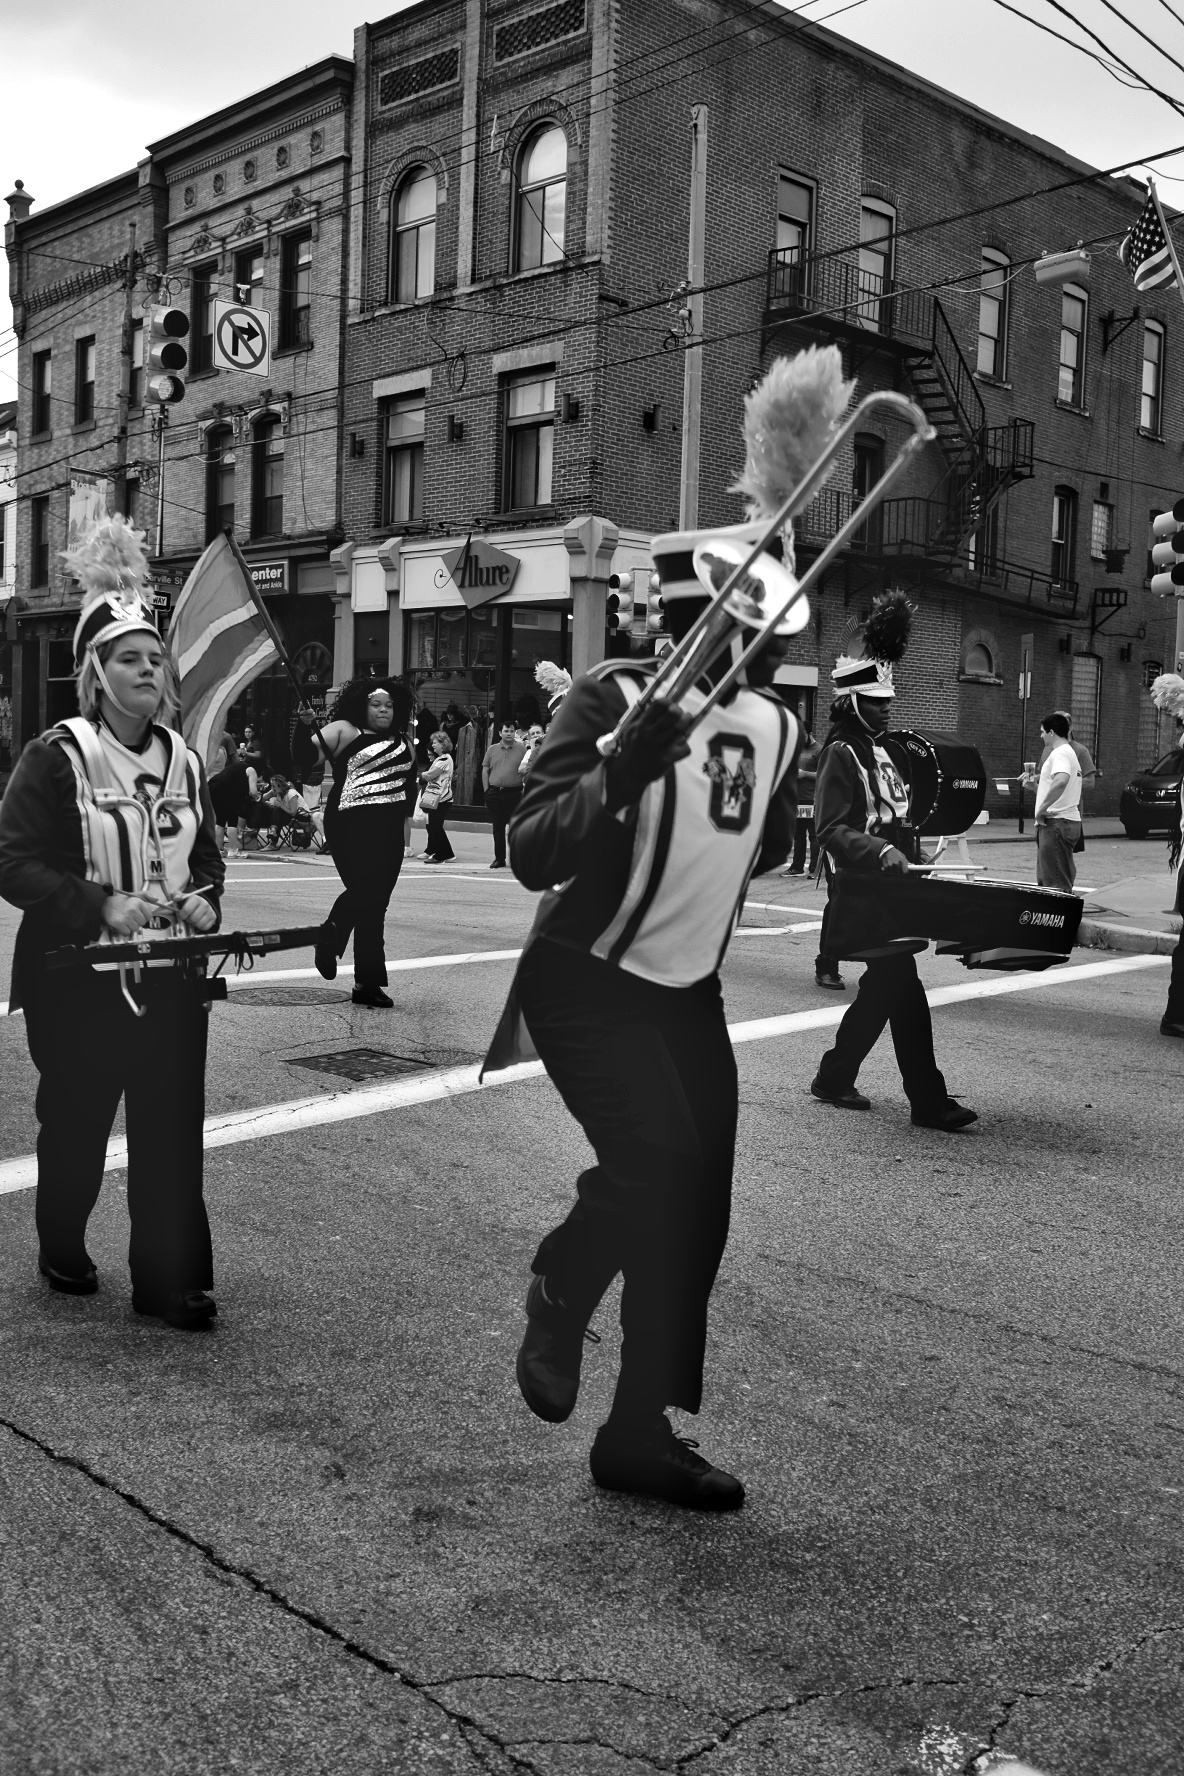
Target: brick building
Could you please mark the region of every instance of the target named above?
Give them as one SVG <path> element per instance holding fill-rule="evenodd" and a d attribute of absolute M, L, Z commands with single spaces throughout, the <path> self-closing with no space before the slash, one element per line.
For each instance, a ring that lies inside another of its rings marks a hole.
<path fill-rule="evenodd" d="M 1125 773 L 1161 747 L 1143 687 L 1174 654 L 1174 614 L 1145 590 L 1150 514 L 1177 498 L 1184 391 L 1173 347 L 1177 295 L 1140 300 L 1113 252 L 1146 195 L 1134 181 L 1092 179 L 1083 163 L 825 31 L 719 0 L 427 0 L 356 33 L 341 569 L 354 614 L 352 663 L 412 672 L 427 701 L 511 705 L 530 693 L 533 661 L 543 653 L 584 665 L 605 650 L 604 599 L 609 572 L 648 567 L 648 537 L 679 522 L 735 522 L 741 398 L 773 355 L 818 339 L 837 340 L 859 389 L 898 388 L 923 404 L 940 436 L 827 575 L 785 681 L 809 718 L 836 651 L 854 644 L 874 591 L 904 584 L 919 606 L 913 647 L 900 675 L 899 721 L 958 731 L 981 746 L 991 772 L 1014 772 L 1020 760 L 1020 644 L 1031 636 L 1032 723 L 1049 707 L 1069 707 L 1104 771 L 1090 806 L 1111 809 Z M 807 561 L 850 512 L 900 438 L 899 426 L 874 422 L 844 455 L 834 482 L 799 524 L 799 559 Z M 1029 261 L 1085 241 L 1091 262 L 1066 285 L 1037 286 Z M 681 294 L 696 203 L 702 242 L 702 301 Z M 684 336 L 704 338 L 698 424 Z M 475 563 L 492 571 L 482 587 L 458 584 Z"/>
<path fill-rule="evenodd" d="M 12 644 L 7 634 L 8 607 L 15 591 L 16 579 L 16 520 L 17 402 L 0 402 L 0 772 L 8 769 L 11 758 L 12 734 Z"/>
<path fill-rule="evenodd" d="M 137 170 L 32 215 L 28 193 L 13 193 L 6 236 L 22 386 L 18 515 L 16 717 L 21 742 L 72 707 L 68 646 L 78 600 L 58 558 L 72 524 L 100 509 L 123 509 L 148 532 L 158 584 L 174 594 L 212 534 L 230 521 L 300 669 L 327 689 L 331 679 L 337 611 L 331 551 L 340 541 L 339 454 L 351 63 L 329 58 L 151 145 Z M 163 459 L 163 513 L 158 512 L 160 438 L 143 403 L 145 306 L 166 297 L 190 315 L 188 394 L 167 412 Z M 272 354 L 267 378 L 213 367 L 213 305 L 218 298 L 271 312 Z M 292 708 L 286 681 L 272 673 L 252 686 L 235 718 L 255 721 L 273 757 L 285 755 Z M 129 382 L 126 445 L 119 442 L 121 372 Z M 129 250 L 135 253 L 130 303 L 125 283 Z"/>

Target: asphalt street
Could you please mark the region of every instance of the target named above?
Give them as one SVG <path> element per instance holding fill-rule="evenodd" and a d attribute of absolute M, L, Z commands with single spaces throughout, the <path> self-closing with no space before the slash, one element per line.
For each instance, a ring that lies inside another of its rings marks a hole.
<path fill-rule="evenodd" d="M 957 1776 L 1006 1751 L 1052 1776 L 1177 1776 L 1184 1762 L 1184 1365 L 1178 1304 L 1181 1045 L 1159 1036 L 1167 958 L 1078 952 L 1064 971 L 1002 983 L 928 954 L 921 962 L 946 1078 L 982 1119 L 958 1137 L 912 1128 L 886 1039 L 860 1075 L 872 1112 L 840 1113 L 811 1099 L 807 1086 L 845 1001 L 813 985 L 819 891 L 778 875 L 756 883 L 724 973 L 743 1098 L 732 1234 L 714 1299 L 705 1409 L 680 1427 L 747 1483 L 746 1508 L 722 1520 L 596 1491 L 585 1459 L 615 1376 L 615 1297 L 602 1304 L 577 1413 L 558 1428 L 530 1416 L 513 1379 L 529 1261 L 539 1237 L 565 1210 L 588 1149 L 548 1083 L 534 1075 L 473 1089 L 535 903 L 506 872 L 488 872 L 488 840 L 462 833 L 447 871 L 408 863 L 387 920 L 394 1012 L 353 1008 L 348 969 L 326 986 L 303 951 L 273 957 L 211 1013 L 207 1174 L 220 1314 L 212 1334 L 183 1334 L 131 1314 L 123 1172 L 111 1169 L 88 1240 L 102 1279 L 96 1298 L 54 1297 L 37 1276 L 32 1210 L 35 1081 L 19 1016 L 0 1020 L 0 1618 L 0 1768 L 5 1776 L 526 1771 L 542 1776 L 621 1776 L 682 1769 L 700 1776 Z M 337 891 L 331 863 L 287 856 L 230 863 L 227 924 L 315 924 Z M 1092 886 L 1163 865 L 1163 842 L 1091 841 L 1080 874 Z M 1030 846 L 981 847 L 993 869 L 1028 873 Z M 324 1070 L 355 1049 L 382 1051 L 350 1076 Z M 0 957 L 6 979 L 16 914 L 1 908 Z"/>

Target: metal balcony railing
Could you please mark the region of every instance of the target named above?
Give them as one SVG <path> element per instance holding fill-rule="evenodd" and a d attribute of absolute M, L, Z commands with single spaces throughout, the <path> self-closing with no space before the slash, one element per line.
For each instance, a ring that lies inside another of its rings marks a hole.
<path fill-rule="evenodd" d="M 850 327 L 915 344 L 928 345 L 931 339 L 933 298 L 928 292 L 898 291 L 891 280 L 862 267 L 857 258 L 803 255 L 798 247 L 771 250 L 767 270 L 766 310 L 816 315 Z"/>

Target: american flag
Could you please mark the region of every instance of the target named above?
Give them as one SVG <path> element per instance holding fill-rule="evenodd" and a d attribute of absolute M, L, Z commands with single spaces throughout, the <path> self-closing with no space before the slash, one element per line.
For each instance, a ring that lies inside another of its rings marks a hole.
<path fill-rule="evenodd" d="M 1119 257 L 1131 273 L 1136 288 L 1140 291 L 1168 289 L 1177 286 L 1176 264 L 1156 191 L 1152 186 L 1139 218 L 1119 249 Z"/>

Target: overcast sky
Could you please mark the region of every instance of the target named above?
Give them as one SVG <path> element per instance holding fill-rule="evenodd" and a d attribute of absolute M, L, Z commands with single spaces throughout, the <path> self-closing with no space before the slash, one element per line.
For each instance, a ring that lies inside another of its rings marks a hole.
<path fill-rule="evenodd" d="M 351 54 L 353 25 L 404 10 L 397 4 L 328 7 L 323 0 L 203 0 L 201 5 L 167 8 L 157 0 L 3 0 L 3 100 L 0 121 L 0 196 L 20 177 L 39 205 L 52 203 L 135 165 L 148 142 L 330 53 Z M 1095 63 L 1016 18 L 994 0 L 850 0 L 829 22 L 832 28 L 1101 168 L 1184 143 L 1184 116 L 1151 92 L 1127 90 Z M 1184 70 L 1141 41 L 1097 0 L 1076 0 L 1071 9 L 1125 61 L 1184 106 Z M 1167 0 L 1125 0 L 1124 13 L 1184 65 L 1184 29 Z M 5 277 L 0 305 L 0 400 L 16 395 L 14 343 Z M 1046 0 L 1014 0 L 1024 11 L 1067 33 L 1072 29 Z M 1163 185 L 1166 200 L 1184 206 L 1184 154 L 1160 167 L 1178 178 Z M 812 0 L 804 16 L 824 19 L 846 0 Z"/>

